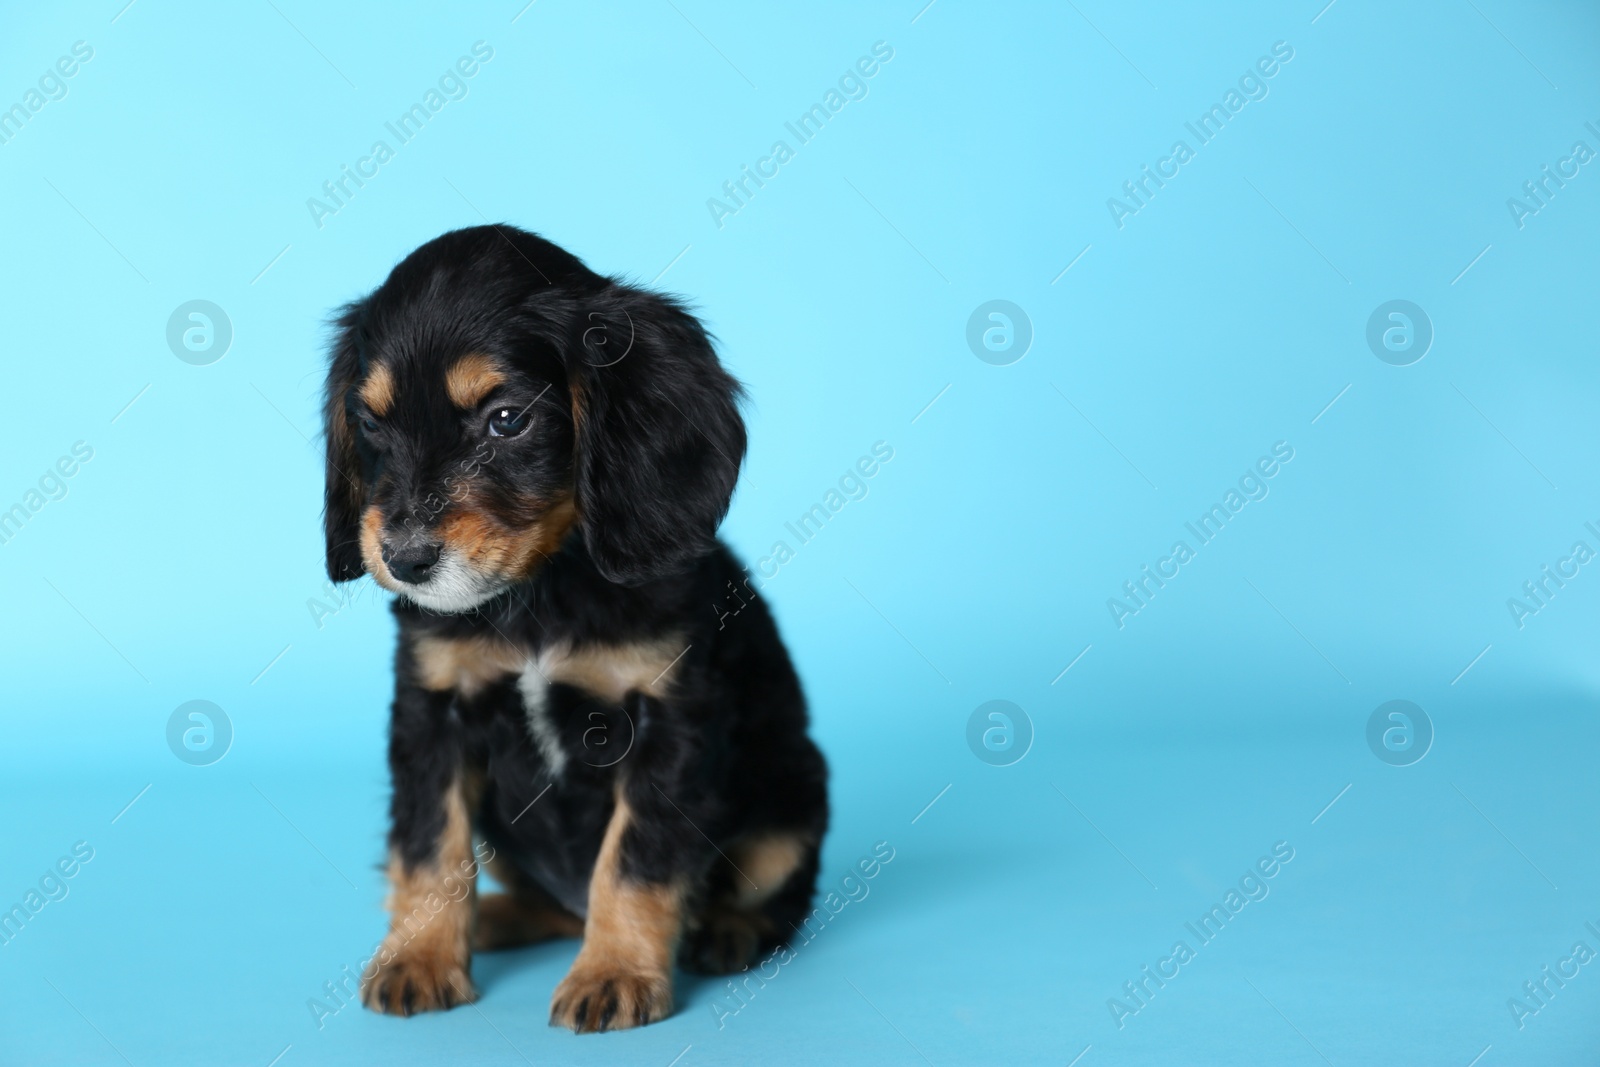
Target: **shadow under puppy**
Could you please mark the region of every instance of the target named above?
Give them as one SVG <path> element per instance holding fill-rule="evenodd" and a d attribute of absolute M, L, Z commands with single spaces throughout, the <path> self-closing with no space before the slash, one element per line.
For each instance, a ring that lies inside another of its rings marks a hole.
<path fill-rule="evenodd" d="M 826 765 L 810 738 L 800 681 L 760 596 L 726 624 L 716 606 L 743 571 L 717 537 L 746 447 L 737 382 L 722 369 L 703 327 L 674 300 L 597 275 L 568 253 L 530 232 L 487 226 L 447 233 L 411 253 L 378 289 L 339 315 L 325 398 L 327 568 L 336 582 L 368 574 L 394 593 L 399 632 L 389 751 L 393 788 L 389 861 L 391 928 L 361 989 L 367 1007 L 402 1015 L 471 1001 L 470 952 L 580 935 L 583 947 L 552 998 L 550 1022 L 581 1032 L 646 1025 L 671 1013 L 673 962 L 715 974 L 736 971 L 784 940 L 810 907 L 827 816 Z M 505 894 L 460 892 L 461 876 L 487 855 Z"/>

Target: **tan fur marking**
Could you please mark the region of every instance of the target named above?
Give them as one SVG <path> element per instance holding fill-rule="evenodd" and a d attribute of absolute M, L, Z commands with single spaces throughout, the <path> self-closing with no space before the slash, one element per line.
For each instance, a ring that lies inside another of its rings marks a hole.
<path fill-rule="evenodd" d="M 582 381 L 574 378 L 569 384 L 572 417 L 575 430 L 581 439 L 586 415 L 586 394 Z"/>
<path fill-rule="evenodd" d="M 569 380 L 570 405 L 575 437 L 575 448 L 583 449 L 587 415 L 587 398 L 583 381 L 576 376 Z M 582 517 L 575 506 L 573 516 L 574 522 L 582 522 Z"/>
<path fill-rule="evenodd" d="M 382 561 L 381 548 L 382 517 L 379 508 L 375 505 L 368 505 L 362 513 L 360 532 L 360 544 L 363 561 L 366 569 L 380 586 L 395 590 L 394 580 Z"/>
<path fill-rule="evenodd" d="M 811 835 L 788 831 L 773 831 L 739 839 L 727 847 L 727 860 L 734 869 L 728 871 L 730 884 L 694 916 L 685 950 L 694 967 L 711 974 L 733 974 L 753 963 L 761 943 L 778 932 L 762 906 L 784 887 L 804 861 L 815 840 Z"/>
<path fill-rule="evenodd" d="M 729 848 L 729 858 L 743 875 L 735 879 L 736 905 L 742 908 L 755 908 L 775 894 L 799 866 L 811 842 L 808 836 L 795 833 L 779 832 L 746 839 Z"/>
<path fill-rule="evenodd" d="M 461 358 L 446 373 L 446 386 L 448 394 L 455 405 L 463 409 L 474 409 L 493 389 L 504 383 L 506 377 L 489 357 L 479 354 L 471 354 Z"/>
<path fill-rule="evenodd" d="M 529 658 L 527 654 L 499 638 L 479 637 L 456 639 L 425 636 L 416 640 L 413 647 L 417 680 L 423 688 L 434 691 L 456 690 L 466 697 L 472 697 L 493 681 L 521 671 Z"/>
<path fill-rule="evenodd" d="M 591 879 L 583 945 L 569 972 L 557 988 L 552 1000 L 552 1022 L 581 1032 L 634 1027 L 665 1018 L 672 1010 L 671 971 L 683 922 L 685 892 L 681 885 L 652 885 L 630 882 L 621 873 L 621 840 L 633 816 L 619 786 L 615 810 L 608 824 Z"/>
<path fill-rule="evenodd" d="M 480 897 L 474 928 L 473 946 L 476 951 L 492 951 L 536 943 L 557 938 L 578 938 L 584 934 L 584 921 L 553 902 L 528 899 L 518 894 L 496 893 Z"/>
<path fill-rule="evenodd" d="M 460 553 L 475 569 L 507 579 L 516 580 L 530 576 L 540 563 L 556 552 L 575 521 L 575 513 L 570 496 L 562 496 L 537 521 L 522 529 L 510 529 L 496 522 L 486 512 L 473 508 L 452 510 L 439 525 L 438 532 L 447 547 Z"/>
<path fill-rule="evenodd" d="M 398 854 L 391 854 L 388 872 L 392 890 L 386 904 L 391 916 L 391 927 L 375 958 L 376 970 L 362 978 L 362 1000 L 370 1008 L 395 1015 L 451 1007 L 476 999 L 469 972 L 477 864 L 473 852 L 468 808 L 476 798 L 466 796 L 469 786 L 459 778 L 443 796 L 445 823 L 433 856 L 427 863 L 410 868 Z"/>
<path fill-rule="evenodd" d="M 360 387 L 358 393 L 362 400 L 373 414 L 380 417 L 386 415 L 393 405 L 395 393 L 395 381 L 392 373 L 386 364 L 379 363 L 374 365 Z"/>
<path fill-rule="evenodd" d="M 579 955 L 579 962 L 603 962 L 614 969 L 636 969 L 665 975 L 670 970 L 679 930 L 683 898 L 679 887 L 637 884 L 626 880 L 621 871 L 621 840 L 632 820 L 631 810 L 619 791 L 617 805 L 606 831 L 591 879 L 584 946 Z"/>
<path fill-rule="evenodd" d="M 520 577 L 530 575 L 539 564 L 548 559 L 557 551 L 576 522 L 576 510 L 571 494 L 562 497 L 550 507 L 537 523 L 522 532 L 514 543 L 513 573 Z"/>
<path fill-rule="evenodd" d="M 540 672 L 550 681 L 573 685 L 617 705 L 630 690 L 638 690 L 656 698 L 665 696 L 671 684 L 679 658 L 686 650 L 681 638 L 669 637 L 654 642 L 617 646 L 582 646 L 575 648 L 563 643 L 542 650 L 539 660 Z"/>

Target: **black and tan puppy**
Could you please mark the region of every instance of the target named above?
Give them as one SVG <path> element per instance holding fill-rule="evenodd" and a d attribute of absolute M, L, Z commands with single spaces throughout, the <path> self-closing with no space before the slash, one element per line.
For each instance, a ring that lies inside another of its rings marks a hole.
<path fill-rule="evenodd" d="M 336 582 L 368 574 L 394 593 L 399 635 L 391 732 L 390 931 L 362 988 L 366 1005 L 400 1015 L 471 1001 L 470 952 L 581 934 L 582 949 L 552 998 L 550 1021 L 581 1032 L 639 1026 L 671 1013 L 673 963 L 713 972 L 735 971 L 784 940 L 809 910 L 827 815 L 825 762 L 811 741 L 800 683 L 765 604 L 746 585 L 736 616 L 719 609 L 743 572 L 714 534 L 728 506 L 746 445 L 737 384 L 721 367 L 703 327 L 673 300 L 598 275 L 548 241 L 508 226 L 450 232 L 412 252 L 374 293 L 342 310 L 325 394 L 327 570 Z M 509 892 L 479 898 L 471 888 L 478 858 L 492 856 L 489 867 Z"/>

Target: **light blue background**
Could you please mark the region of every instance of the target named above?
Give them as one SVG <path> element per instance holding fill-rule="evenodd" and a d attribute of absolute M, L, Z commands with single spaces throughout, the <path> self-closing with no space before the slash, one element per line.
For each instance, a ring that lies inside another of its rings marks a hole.
<path fill-rule="evenodd" d="M 1588 566 L 1519 630 L 1505 603 L 1600 521 L 1594 292 L 1600 164 L 1591 163 L 1520 229 L 1505 202 L 1600 124 L 1599 14 L 1579 3 L 1116 5 L 714 5 L 703 0 L 428 7 L 110 2 L 10 7 L 0 45 L 0 104 L 10 104 L 79 39 L 95 56 L 0 151 L 0 294 L 7 388 L 0 395 L 0 507 L 8 507 L 80 439 L 95 455 L 0 553 L 3 641 L 0 903 L 16 900 L 79 839 L 96 855 L 0 955 L 0 1061 L 20 1063 L 641 1063 L 977 1063 L 1581 1064 L 1600 1048 L 1600 975 L 1587 966 L 1519 1030 L 1506 1002 L 1600 923 L 1596 702 L 1599 577 Z M 677 1015 L 643 1031 L 581 1039 L 544 1024 L 573 943 L 477 959 L 478 1006 L 402 1022 L 347 1008 L 318 1028 L 305 1002 L 380 938 L 391 622 L 371 585 L 319 627 L 307 602 L 323 596 L 317 409 L 325 315 L 437 232 L 488 220 L 535 228 L 590 263 L 693 299 L 750 393 L 751 456 L 723 533 L 753 561 L 880 439 L 895 457 L 766 587 L 804 677 L 835 777 L 825 885 L 885 840 L 897 858 L 778 979 L 719 1029 L 715 982 L 682 980 Z M 1296 850 L 1270 887 L 1120 1030 L 1106 1004 L 1278 840 Z M 1121 630 L 1105 604 L 1280 440 L 1295 459 Z M 314 226 L 306 203 L 480 39 L 495 56 L 337 215 Z M 1280 40 L 1295 50 L 1268 87 L 1120 230 L 1106 205 Z M 972 309 L 997 297 L 1024 307 L 1036 334 L 1026 358 L 1002 368 L 978 360 L 963 339 Z M 991 768 L 966 748 L 967 716 L 991 698 L 1022 705 L 1036 734 L 1021 763 Z M 1437 735 L 1421 763 L 1393 768 L 1366 747 L 1367 716 L 1391 698 L 1423 706 Z M 223 706 L 236 734 L 221 763 L 187 767 L 165 745 L 167 716 L 197 697 Z M 1372 309 L 1397 297 L 1426 308 L 1436 339 L 1414 366 L 1381 363 L 1363 339 Z M 163 337 L 173 308 L 200 297 L 227 309 L 235 340 L 213 366 L 180 363 Z M 797 147 L 784 129 L 880 39 L 895 55 L 812 142 Z M 705 202 L 782 137 L 796 156 L 720 229 Z"/>

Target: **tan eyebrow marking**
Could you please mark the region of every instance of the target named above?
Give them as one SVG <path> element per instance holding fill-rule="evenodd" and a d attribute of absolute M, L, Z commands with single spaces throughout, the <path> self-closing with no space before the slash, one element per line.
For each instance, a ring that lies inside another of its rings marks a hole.
<path fill-rule="evenodd" d="M 446 389 L 453 403 L 459 408 L 468 409 L 474 408 L 495 388 L 504 383 L 505 377 L 489 357 L 479 354 L 468 354 L 455 363 L 446 373 Z"/>
<path fill-rule="evenodd" d="M 386 364 L 379 363 L 373 366 L 368 376 L 359 388 L 358 395 L 374 415 L 382 417 L 387 414 L 394 401 L 395 386 L 392 372 Z"/>

